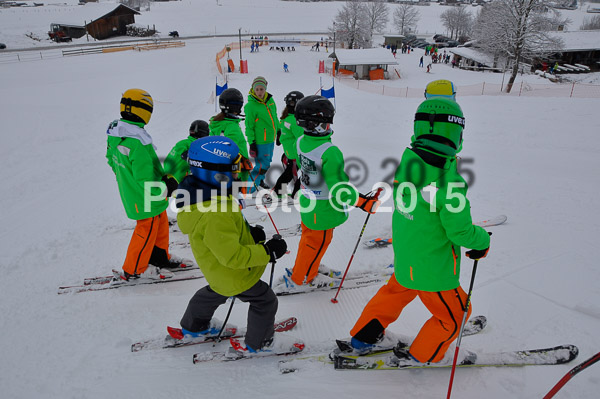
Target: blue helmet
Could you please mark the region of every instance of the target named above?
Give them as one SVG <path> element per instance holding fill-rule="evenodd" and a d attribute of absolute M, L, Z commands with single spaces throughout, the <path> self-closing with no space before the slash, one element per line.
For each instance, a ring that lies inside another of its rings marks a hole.
<path fill-rule="evenodd" d="M 241 159 L 238 146 L 230 138 L 221 136 L 208 136 L 196 140 L 192 143 L 188 152 L 188 162 L 191 174 L 203 182 L 211 186 L 220 187 L 222 183 L 226 183 L 226 187 L 230 188 L 234 180 L 233 174 L 239 172 Z"/>

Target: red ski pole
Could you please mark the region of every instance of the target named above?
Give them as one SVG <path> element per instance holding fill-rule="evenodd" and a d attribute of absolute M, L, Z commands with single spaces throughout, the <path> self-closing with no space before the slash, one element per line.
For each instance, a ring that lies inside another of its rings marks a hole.
<path fill-rule="evenodd" d="M 600 352 L 595 354 L 595 355 L 571 369 L 543 398 L 544 399 L 549 399 L 553 398 L 556 393 L 574 376 L 581 371 L 592 365 L 600 360 Z"/>
<path fill-rule="evenodd" d="M 458 355 L 462 338 L 464 326 L 465 325 L 469 307 L 470 305 L 470 300 L 473 288 L 477 267 L 479 259 L 475 259 L 471 279 L 464 312 L 457 340 L 453 361 L 447 396 L 447 399 L 450 399 L 453 383 Z"/>
<path fill-rule="evenodd" d="M 350 266 L 358 246 L 365 230 L 370 217 L 372 213 L 368 213 L 365 221 L 362 227 L 360 234 L 356 243 L 350 259 L 346 268 L 343 276 L 334 298 L 330 299 L 332 303 L 338 303 L 337 298 L 344 282 Z M 372 198 L 377 199 L 380 193 L 383 189 L 380 187 Z"/>

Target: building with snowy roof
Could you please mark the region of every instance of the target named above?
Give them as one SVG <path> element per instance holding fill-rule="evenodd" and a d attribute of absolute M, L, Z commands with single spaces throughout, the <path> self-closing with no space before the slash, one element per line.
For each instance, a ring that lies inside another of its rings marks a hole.
<path fill-rule="evenodd" d="M 347 74 L 352 75 L 358 79 L 368 79 L 372 80 L 385 79 L 387 75 L 388 65 L 398 65 L 397 61 L 390 50 L 382 48 L 373 48 L 371 49 L 339 49 L 329 56 L 335 60 L 336 64 L 336 71 L 342 74 Z"/>

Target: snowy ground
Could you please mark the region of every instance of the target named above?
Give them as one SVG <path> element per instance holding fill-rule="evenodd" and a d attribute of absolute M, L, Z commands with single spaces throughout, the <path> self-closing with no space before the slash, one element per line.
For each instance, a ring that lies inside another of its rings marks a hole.
<path fill-rule="evenodd" d="M 135 86 L 149 91 L 155 99 L 155 111 L 148 127 L 162 156 L 185 134 L 192 119 L 207 119 L 215 113 L 210 98 L 216 75 L 213 55 L 232 39 L 188 40 L 184 48 L 143 52 L 125 52 L 0 65 L 0 152 L 5 179 L 0 197 L 3 288 L 1 294 L 0 387 L 5 398 L 131 398 L 198 397 L 315 397 L 394 397 L 439 398 L 446 394 L 449 370 L 390 372 L 337 372 L 324 365 L 312 365 L 295 374 L 281 375 L 273 359 L 245 361 L 237 363 L 192 365 L 191 357 L 200 347 L 130 353 L 132 342 L 164 334 L 166 325 L 177 325 L 191 295 L 204 284 L 204 280 L 72 295 L 55 295 L 58 285 L 78 282 L 85 277 L 103 275 L 122 264 L 133 224 L 124 215 L 113 176 L 105 161 L 105 127 L 117 116 L 121 92 Z M 597 99 L 521 98 L 498 96 L 470 96 L 458 99 L 468 120 L 462 157 L 474 159 L 475 181 L 469 192 L 475 221 L 506 213 L 508 224 L 494 228 L 490 255 L 480 263 L 473 295 L 474 314 L 485 314 L 490 322 L 484 333 L 463 339 L 463 349 L 495 351 L 572 344 L 579 346 L 580 356 L 574 364 L 520 369 L 462 369 L 456 373 L 453 398 L 540 398 L 573 366 L 598 352 L 597 332 L 600 327 L 600 273 L 595 256 L 600 219 L 596 211 L 600 142 L 597 136 Z M 381 165 L 387 157 L 399 158 L 411 135 L 412 117 L 421 99 L 383 97 L 336 84 L 335 142 L 347 157 L 361 157 L 369 171 L 363 192 L 392 172 L 392 165 Z M 279 316 L 295 315 L 300 322 L 292 334 L 305 340 L 308 350 L 317 351 L 332 347 L 334 338 L 345 337 L 377 286 L 341 292 L 337 306 L 330 303 L 331 292 L 280 298 Z M 302 47 L 294 54 L 263 51 L 257 54 L 243 53 L 249 63 L 250 75 L 230 75 L 230 85 L 246 93 L 254 76 L 264 75 L 280 109 L 284 95 L 295 89 L 311 95 L 319 89 L 318 61 L 326 56 Z M 399 57 L 406 86 L 422 87 L 430 80 L 447 77 L 459 86 L 487 82 L 500 83 L 501 75 L 464 72 L 439 64 L 430 75 L 418 67 L 419 52 Z M 344 269 L 366 214 L 353 210 L 349 222 L 338 228 L 324 262 L 331 267 Z M 557 398 L 596 398 L 600 379 L 600 368 L 595 366 L 575 377 Z M 416 300 L 389 329 L 397 333 L 414 336 L 429 314 Z M 277 17 L 276 9 L 245 8 L 243 18 L 266 28 L 271 21 L 287 20 L 292 31 L 309 24 L 308 19 Z M 392 263 L 392 249 L 370 250 L 359 247 L 351 269 L 364 270 Z M 390 232 L 391 214 L 382 212 L 371 218 L 365 236 L 372 237 Z M 277 263 L 276 277 L 294 262 L 298 238 L 287 240 L 292 253 Z M 279 228 L 299 222 L 298 214 L 273 214 Z M 247 305 L 237 303 L 230 320 L 243 327 Z M 464 259 L 461 280 L 468 287 L 472 263 Z M 322 19 L 327 24 L 337 8 L 324 2 L 330 15 Z M 313 4 L 263 1 L 285 7 Z M 527 83 L 540 83 L 540 78 L 524 75 Z M 290 65 L 290 74 L 282 71 L 283 60 Z M 247 218 L 257 218 L 256 211 L 248 210 Z M 216 317 L 224 318 L 227 309 L 221 308 Z M 223 8 L 234 2 L 220 0 Z"/>

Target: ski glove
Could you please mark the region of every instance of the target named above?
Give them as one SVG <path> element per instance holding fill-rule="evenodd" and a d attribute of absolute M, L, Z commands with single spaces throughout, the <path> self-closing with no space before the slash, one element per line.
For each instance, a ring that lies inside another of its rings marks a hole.
<path fill-rule="evenodd" d="M 277 238 L 275 236 L 265 243 L 263 245 L 266 251 L 270 256 L 271 260 L 269 261 L 273 262 L 277 259 L 281 258 L 285 254 L 287 250 L 287 245 L 285 241 L 281 237 Z"/>
<path fill-rule="evenodd" d="M 478 260 L 486 257 L 489 251 L 489 247 L 487 248 L 479 250 L 473 249 L 472 249 L 466 252 L 465 255 L 469 258 L 474 260 Z M 493 234 L 490 232 L 487 233 L 491 236 Z"/>
<path fill-rule="evenodd" d="M 356 204 L 357 207 L 366 212 L 371 214 L 375 214 L 377 210 L 381 203 L 377 198 L 372 197 L 368 197 L 362 194 L 359 194 L 359 198 Z"/>
<path fill-rule="evenodd" d="M 176 179 L 173 176 L 169 175 L 165 175 L 162 177 L 162 181 L 166 184 L 167 190 L 167 198 L 171 196 L 174 191 L 178 188 L 178 183 Z"/>
<path fill-rule="evenodd" d="M 266 239 L 266 234 L 265 234 L 263 226 L 259 225 L 254 225 L 256 226 L 250 226 L 250 232 L 256 244 L 261 243 L 263 243 Z"/>
<path fill-rule="evenodd" d="M 280 136 L 281 138 L 281 131 L 279 128 L 277 131 L 276 141 L 276 145 L 279 146 L 281 145 Z"/>
<path fill-rule="evenodd" d="M 249 156 L 252 158 L 256 158 L 258 154 L 258 151 L 257 144 L 254 142 L 249 145 Z"/>

